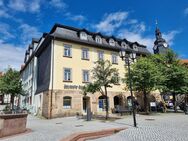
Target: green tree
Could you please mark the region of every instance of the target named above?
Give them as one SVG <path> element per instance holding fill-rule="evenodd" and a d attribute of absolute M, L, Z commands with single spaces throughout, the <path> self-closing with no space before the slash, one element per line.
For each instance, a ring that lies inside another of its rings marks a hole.
<path fill-rule="evenodd" d="M 151 56 L 147 58 L 141 58 L 136 61 L 131 67 L 130 78 L 132 80 L 129 80 L 128 73 L 126 73 L 126 76 L 124 81 L 128 84 L 126 85 L 129 86 L 129 81 L 132 81 L 132 85 L 133 91 L 136 91 L 142 94 L 143 94 L 144 100 L 144 111 L 147 113 L 149 113 L 148 96 L 151 92 L 152 91 L 157 89 L 161 82 L 163 78 L 160 71 L 159 72 L 159 67 L 155 65 L 155 63 L 151 60 L 152 56 Z"/>
<path fill-rule="evenodd" d="M 11 95 L 11 99 L 10 102 L 11 100 L 12 110 L 14 105 L 14 100 L 15 96 L 23 95 L 24 93 L 22 89 L 22 85 L 20 79 L 20 75 L 18 71 L 14 70 L 11 68 L 10 67 L 2 77 L 1 76 L 0 83 L 0 90 L 2 94 L 9 94 Z"/>
<path fill-rule="evenodd" d="M 107 120 L 109 115 L 108 110 L 108 97 L 107 88 L 112 87 L 113 84 L 117 84 L 119 79 L 119 74 L 117 69 L 116 68 L 112 68 L 112 64 L 108 60 L 104 61 L 102 60 L 98 60 L 100 61 L 95 62 L 95 66 L 92 70 L 92 77 L 93 81 L 94 82 L 90 83 L 83 88 L 84 94 L 91 93 L 100 92 L 101 95 L 105 96 L 106 106 L 105 108 L 106 112 L 106 118 Z"/>
<path fill-rule="evenodd" d="M 157 66 L 160 66 L 160 71 L 161 71 L 164 78 L 162 82 L 161 80 L 161 86 L 160 84 L 159 90 L 163 93 L 170 93 L 174 96 L 173 97 L 174 110 L 177 111 L 176 99 L 176 95 L 179 94 L 184 94 L 188 92 L 187 90 L 188 88 L 188 69 L 180 63 L 180 60 L 178 59 L 178 55 L 173 52 L 172 50 L 168 50 L 166 54 L 158 55 L 154 55 L 153 60 Z"/>

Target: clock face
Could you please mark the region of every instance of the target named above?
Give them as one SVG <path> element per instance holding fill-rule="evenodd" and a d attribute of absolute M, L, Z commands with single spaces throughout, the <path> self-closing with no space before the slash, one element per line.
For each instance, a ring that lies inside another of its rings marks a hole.
<path fill-rule="evenodd" d="M 169 45 L 167 43 L 163 43 L 163 46 L 166 47 Z"/>

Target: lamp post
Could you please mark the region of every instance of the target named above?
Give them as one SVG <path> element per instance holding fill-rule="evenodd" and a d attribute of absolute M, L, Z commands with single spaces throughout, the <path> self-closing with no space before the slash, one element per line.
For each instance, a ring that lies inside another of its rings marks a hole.
<path fill-rule="evenodd" d="M 132 86 L 132 82 L 131 78 L 132 80 L 130 73 L 130 59 L 133 60 L 133 63 L 135 58 L 136 58 L 136 53 L 132 52 L 134 53 L 126 53 L 126 51 L 125 50 L 121 50 L 119 53 L 120 58 L 125 61 L 125 65 L 126 63 L 128 67 L 128 74 L 129 80 L 129 84 L 131 96 L 132 109 L 133 117 L 134 127 L 138 126 L 136 124 L 135 108 L 135 105 L 133 101 L 134 100 L 133 97 Z"/>

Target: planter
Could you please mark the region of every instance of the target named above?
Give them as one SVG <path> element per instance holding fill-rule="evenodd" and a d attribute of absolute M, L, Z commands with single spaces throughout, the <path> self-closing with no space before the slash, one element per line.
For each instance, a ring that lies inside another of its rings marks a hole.
<path fill-rule="evenodd" d="M 20 114 L 8 114 L 0 115 L 0 137 L 2 137 L 16 134 L 25 132 L 26 131 L 26 127 L 27 119 L 28 114 L 24 113 Z"/>

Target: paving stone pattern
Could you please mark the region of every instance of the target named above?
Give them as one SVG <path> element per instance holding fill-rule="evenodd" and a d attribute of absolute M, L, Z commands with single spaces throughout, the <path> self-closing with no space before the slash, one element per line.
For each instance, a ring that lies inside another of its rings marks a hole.
<path fill-rule="evenodd" d="M 188 115 L 182 114 L 176 114 L 170 113 L 168 114 L 164 114 L 153 116 L 137 116 L 138 128 L 131 127 L 131 126 L 126 130 L 120 132 L 111 136 L 106 137 L 94 140 L 92 141 L 188 141 Z M 131 123 L 130 118 L 126 120 L 125 119 L 125 124 L 129 124 Z M 123 120 L 119 120 L 122 121 L 123 123 Z"/>
<path fill-rule="evenodd" d="M 152 116 L 137 115 L 138 128 L 132 127 L 133 121 L 132 116 L 128 115 L 123 117 L 123 119 L 118 120 L 111 122 L 104 122 L 96 120 L 91 121 L 87 122 L 87 121 L 80 119 L 75 118 L 77 117 L 59 118 L 50 120 L 35 118 L 37 117 L 29 116 L 28 119 L 27 128 L 31 128 L 32 132 L 26 134 L 0 139 L 4 141 L 59 141 L 64 138 L 74 133 L 85 131 L 95 131 L 104 129 L 124 127 L 129 127 L 125 130 L 111 136 L 106 137 L 94 140 L 95 141 L 188 141 L 188 115 L 181 113 L 175 114 L 169 113 L 167 114 L 156 114 Z"/>

